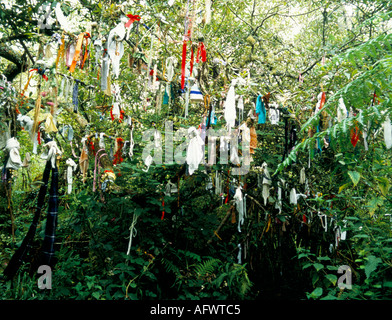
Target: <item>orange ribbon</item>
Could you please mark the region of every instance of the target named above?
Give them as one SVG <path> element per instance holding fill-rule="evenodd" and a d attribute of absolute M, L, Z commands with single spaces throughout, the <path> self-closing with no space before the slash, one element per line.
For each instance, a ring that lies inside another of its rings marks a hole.
<path fill-rule="evenodd" d="M 80 55 L 83 43 L 83 40 L 90 37 L 90 34 L 86 32 L 82 32 L 84 33 L 79 34 L 77 42 L 73 59 L 70 68 L 69 66 L 69 70 L 71 73 L 74 72 L 76 65 L 79 61 L 80 59 Z M 87 44 L 86 47 L 87 49 Z"/>
<path fill-rule="evenodd" d="M 320 110 L 322 109 L 324 105 L 326 100 L 326 96 L 325 92 L 322 92 L 322 94 L 320 102 L 319 110 Z"/>
<path fill-rule="evenodd" d="M 58 68 L 58 64 L 61 58 L 64 58 L 65 50 L 65 39 L 64 32 L 61 39 L 61 44 L 58 50 L 58 52 L 56 62 L 56 69 Z"/>

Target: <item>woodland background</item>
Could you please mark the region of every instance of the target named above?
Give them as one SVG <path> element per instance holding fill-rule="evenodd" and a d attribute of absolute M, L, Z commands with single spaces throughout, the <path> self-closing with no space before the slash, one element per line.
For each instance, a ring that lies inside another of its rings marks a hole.
<path fill-rule="evenodd" d="M 38 145 L 38 154 L 32 154 L 33 143 L 16 119 L 16 107 L 22 115 L 34 110 L 39 94 L 43 92 L 42 109 L 53 114 L 59 128 L 70 123 L 74 129 L 73 146 L 78 160 L 82 137 L 102 132 L 129 140 L 130 124 L 111 119 L 110 107 L 113 97 L 99 89 L 100 58 L 94 45 L 90 45 L 85 67 L 70 74 L 62 59 L 55 65 L 59 45 L 53 34 L 65 35 L 66 45 L 81 33 L 89 30 L 92 42 L 100 37 L 104 39 L 126 14 L 140 15 L 141 20 L 133 23 L 124 50 L 118 79 L 111 74 L 112 83 L 119 85 L 125 118 L 132 117 L 134 146 L 133 156 L 123 155 L 124 160 L 113 167 L 117 178 L 106 189 L 93 192 L 94 156 L 90 156 L 87 181 L 83 182 L 79 168 L 74 174 L 72 194 L 67 193 L 65 160 L 73 155 L 68 139 L 59 133 L 53 134 L 63 152 L 59 163 L 59 211 L 56 235 L 56 256 L 51 291 L 37 288 L 37 272 L 31 267 L 42 243 L 46 212 L 44 206 L 34 243 L 27 258 L 14 278 L 0 280 L 0 299 L 287 299 L 388 299 L 392 297 L 391 152 L 386 141 L 383 123 L 391 117 L 392 23 L 392 2 L 383 0 L 313 1 L 290 0 L 138 1 L 60 1 L 61 8 L 70 23 L 65 33 L 54 14 L 42 26 L 43 4 L 55 9 L 56 2 L 14 0 L 0 2 L 0 71 L 7 79 L 2 82 L 0 116 L 2 129 L 6 123 L 20 143 L 21 158 L 31 153 L 30 166 L 14 170 L 12 179 L 2 183 L 0 203 L 0 273 L 4 270 L 31 224 L 45 161 L 40 158 L 44 146 Z M 181 58 L 185 18 L 193 18 L 192 42 L 196 50 L 200 39 L 205 45 L 208 61 L 195 63 L 201 93 L 210 96 L 219 119 L 214 128 L 225 127 L 223 104 L 232 79 L 244 78 L 246 83 L 236 87 L 236 94 L 244 97 L 245 117 L 254 107 L 258 95 L 270 94 L 269 101 L 279 105 L 281 112 L 279 125 L 260 124 L 253 120 L 258 140 L 249 174 L 240 177 L 227 176 L 232 165 L 201 166 L 193 175 L 188 175 L 186 165 L 152 165 L 147 173 L 141 156 L 146 143 L 142 141 L 143 131 L 155 127 L 164 132 L 165 120 L 173 120 L 175 130 L 200 125 L 206 110 L 203 102 L 189 104 L 189 116 L 184 117 L 185 95 L 180 86 Z M 63 74 L 80 80 L 78 113 L 73 112 L 72 99 L 59 96 Z M 167 58 L 174 56 L 178 60 L 171 85 L 173 96 L 169 104 L 162 104 Z M 238 217 L 233 196 L 239 182 L 247 196 L 247 213 L 240 233 L 237 229 Z M 338 267 L 348 265 L 352 271 L 352 289 L 337 287 Z M 267 204 L 262 197 L 262 164 L 266 162 L 272 182 Z M 48 62 L 47 82 L 38 74 L 31 73 L 39 60 Z M 351 115 L 337 122 L 337 111 L 341 97 Z M 225 175 L 222 195 L 215 192 L 216 170 Z M 150 89 L 150 71 L 156 66 L 159 90 Z M 321 91 L 327 94 L 322 112 L 314 113 Z M 294 186 L 299 194 L 308 193 L 292 205 L 289 195 Z M 131 251 L 127 254 L 131 223 L 137 217 Z M 179 188 L 177 193 L 165 196 L 165 187 L 169 181 Z M 283 187 L 282 210 L 276 208 L 278 186 Z M 305 168 L 308 189 L 300 181 L 301 168 Z M 351 142 L 354 129 L 361 133 L 355 147 Z M 328 226 L 326 231 L 318 213 L 326 215 Z M 336 242 L 338 231 L 346 233 L 346 239 Z M 7 153 L 4 148 L 0 153 L 1 164 Z M 105 144 L 113 149 L 114 141 L 109 139 Z M 23 96 L 24 86 L 34 74 Z M 366 149 L 363 135 L 367 131 Z"/>

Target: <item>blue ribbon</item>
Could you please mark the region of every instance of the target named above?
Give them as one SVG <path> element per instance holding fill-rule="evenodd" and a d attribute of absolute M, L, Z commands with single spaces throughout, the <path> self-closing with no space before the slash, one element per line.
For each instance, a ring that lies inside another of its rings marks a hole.
<path fill-rule="evenodd" d="M 256 114 L 258 114 L 258 123 L 260 124 L 264 124 L 266 121 L 266 111 L 264 103 L 262 100 L 262 96 L 260 94 L 257 98 L 256 105 Z"/>

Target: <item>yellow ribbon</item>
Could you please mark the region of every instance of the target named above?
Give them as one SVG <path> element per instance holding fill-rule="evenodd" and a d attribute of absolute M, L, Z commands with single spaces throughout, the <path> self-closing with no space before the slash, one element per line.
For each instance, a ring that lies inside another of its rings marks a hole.
<path fill-rule="evenodd" d="M 61 60 L 59 59 L 64 57 L 65 49 L 65 39 L 64 32 L 63 32 L 61 40 L 61 44 L 58 50 L 58 52 L 56 62 L 56 69 L 57 71 L 59 61 Z"/>
<path fill-rule="evenodd" d="M 48 113 L 46 118 L 45 127 L 45 131 L 48 133 L 53 132 L 57 132 L 58 130 L 55 125 L 53 119 L 53 117 L 51 113 Z"/>

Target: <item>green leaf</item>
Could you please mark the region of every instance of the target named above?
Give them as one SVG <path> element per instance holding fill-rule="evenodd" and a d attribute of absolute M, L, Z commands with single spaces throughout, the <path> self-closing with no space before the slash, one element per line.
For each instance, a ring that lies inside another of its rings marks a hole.
<path fill-rule="evenodd" d="M 360 177 L 361 177 L 359 172 L 355 171 L 348 171 L 348 174 L 354 185 L 354 187 L 357 185 L 360 179 Z"/>
<path fill-rule="evenodd" d="M 320 261 L 329 261 L 332 259 L 330 257 L 326 256 L 320 256 L 322 257 L 318 257 L 316 258 Z"/>
<path fill-rule="evenodd" d="M 340 193 L 350 185 L 351 185 L 351 183 L 347 183 L 339 187 L 339 189 L 338 193 Z"/>
<path fill-rule="evenodd" d="M 383 261 L 381 259 L 376 257 L 373 255 L 369 255 L 367 258 L 367 262 L 365 265 L 365 273 L 367 278 L 369 278 L 372 273 L 376 270 L 379 263 Z"/>
<path fill-rule="evenodd" d="M 312 285 L 315 286 L 315 285 L 319 279 L 319 275 L 316 273 L 315 273 L 312 278 Z"/>
<path fill-rule="evenodd" d="M 316 270 L 317 271 L 318 271 L 324 268 L 324 265 L 319 263 L 317 263 L 313 264 L 313 265 Z"/>
<path fill-rule="evenodd" d="M 366 234 L 360 234 L 353 236 L 353 238 L 370 238 L 370 236 Z"/>
<path fill-rule="evenodd" d="M 95 292 L 91 294 L 93 295 L 92 296 L 96 299 L 98 300 L 100 297 L 100 292 Z"/>
<path fill-rule="evenodd" d="M 384 177 L 377 177 L 376 179 L 378 182 L 378 186 L 382 194 L 382 195 L 386 197 L 390 187 L 390 184 L 388 178 Z"/>
<path fill-rule="evenodd" d="M 308 294 L 308 298 L 315 299 L 319 298 L 323 293 L 323 289 L 321 287 L 317 287 L 311 294 Z"/>
<path fill-rule="evenodd" d="M 326 277 L 333 285 L 336 285 L 337 280 L 337 276 L 333 274 L 327 274 Z"/>
<path fill-rule="evenodd" d="M 370 216 L 374 216 L 373 215 L 377 209 L 383 205 L 384 201 L 385 200 L 379 197 L 375 197 L 377 198 L 373 198 L 367 203 L 367 207 L 369 211 Z"/>

